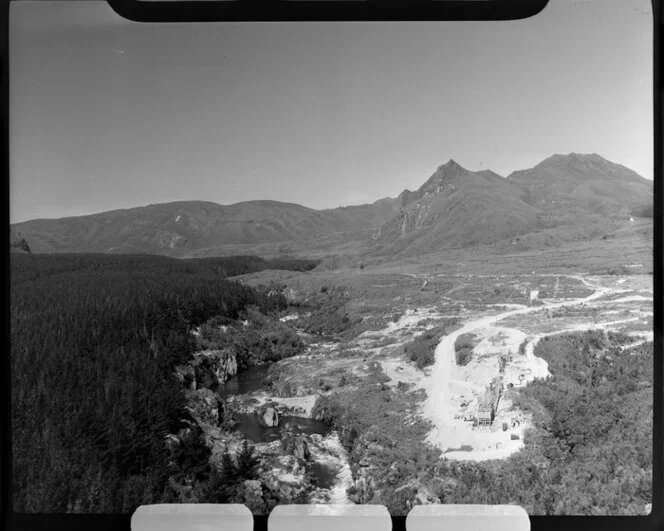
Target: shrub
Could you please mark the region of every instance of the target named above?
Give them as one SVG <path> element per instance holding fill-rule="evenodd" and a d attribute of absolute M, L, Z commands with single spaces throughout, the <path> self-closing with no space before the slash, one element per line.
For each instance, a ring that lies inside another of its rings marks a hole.
<path fill-rule="evenodd" d="M 457 365 L 462 366 L 466 365 L 471 361 L 474 347 L 477 343 L 475 334 L 470 333 L 466 333 L 458 336 L 457 340 L 455 342 L 455 356 Z"/>
<path fill-rule="evenodd" d="M 409 360 L 414 362 L 419 369 L 432 365 L 435 361 L 435 349 L 443 336 L 449 333 L 450 329 L 458 323 L 458 319 L 451 319 L 436 327 L 427 330 L 412 341 L 404 346 L 404 350 Z"/>

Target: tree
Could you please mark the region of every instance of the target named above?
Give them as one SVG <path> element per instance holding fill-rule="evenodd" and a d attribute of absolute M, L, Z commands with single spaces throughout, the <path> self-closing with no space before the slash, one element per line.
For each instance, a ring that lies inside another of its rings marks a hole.
<path fill-rule="evenodd" d="M 211 503 L 232 503 L 235 492 L 238 479 L 237 470 L 235 464 L 227 446 L 226 445 L 221 461 L 221 467 L 212 469 L 205 494 L 205 501 Z"/>
<path fill-rule="evenodd" d="M 221 468 L 221 472 L 226 482 L 232 483 L 236 481 L 238 476 L 238 472 L 235 464 L 229 451 L 228 446 L 226 446 L 223 455 L 222 453 Z"/>
<path fill-rule="evenodd" d="M 251 480 L 256 478 L 258 474 L 258 469 L 260 465 L 260 460 L 254 453 L 254 447 L 249 445 L 247 439 L 245 439 L 241 448 L 237 454 L 237 475 L 239 480 Z"/>

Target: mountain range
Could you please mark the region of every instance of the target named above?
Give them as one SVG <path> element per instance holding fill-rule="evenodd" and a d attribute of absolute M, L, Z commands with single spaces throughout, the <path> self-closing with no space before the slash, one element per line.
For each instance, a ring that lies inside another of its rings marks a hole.
<path fill-rule="evenodd" d="M 181 201 L 58 219 L 39 219 L 10 225 L 10 238 L 24 237 L 35 253 L 150 253 L 181 257 L 237 254 L 239 250 L 267 254 L 312 248 L 337 251 L 350 242 L 354 251 L 378 255 L 415 254 L 508 241 L 527 234 L 555 229 L 564 236 L 564 228 L 594 227 L 629 220 L 630 215 L 646 210 L 653 201 L 653 183 L 627 168 L 596 155 L 573 154 L 553 155 L 530 169 L 516 171 L 504 178 L 491 170 L 469 171 L 452 160 L 438 167 L 431 177 L 416 191 L 404 190 L 397 198 L 384 198 L 370 204 L 317 210 L 296 204 L 273 201 L 250 201 L 227 205 L 204 201 Z"/>

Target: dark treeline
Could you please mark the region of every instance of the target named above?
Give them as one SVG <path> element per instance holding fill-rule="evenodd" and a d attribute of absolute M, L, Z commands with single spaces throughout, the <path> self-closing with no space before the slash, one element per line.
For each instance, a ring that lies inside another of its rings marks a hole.
<path fill-rule="evenodd" d="M 228 257 L 221 257 L 194 259 L 191 260 L 210 267 L 220 274 L 228 277 L 256 272 L 271 269 L 297 271 L 301 272 L 310 271 L 320 264 L 321 260 L 290 257 L 278 257 L 267 259 L 256 256 L 232 256 Z"/>
<path fill-rule="evenodd" d="M 12 268 L 12 282 L 42 276 L 48 276 L 61 272 L 74 272 L 80 270 L 88 271 L 114 269 L 119 272 L 130 272 L 137 268 L 156 267 L 163 271 L 189 273 L 214 277 L 229 277 L 271 269 L 277 269 L 297 271 L 308 271 L 314 269 L 321 260 L 281 257 L 267 259 L 256 256 L 236 256 L 203 258 L 179 260 L 157 255 L 68 254 L 41 254 L 38 259 L 39 267 Z"/>
<path fill-rule="evenodd" d="M 168 502 L 176 499 L 171 480 L 188 483 L 204 480 L 209 473 L 209 451 L 202 440 L 200 430 L 187 412 L 183 391 L 173 375 L 175 365 L 188 362 L 197 346 L 190 330 L 217 315 L 234 319 L 253 306 L 265 315 L 286 308 L 286 298 L 224 280 L 215 260 L 185 261 L 153 256 L 73 255 L 25 255 L 11 257 L 11 340 L 14 509 L 19 512 L 129 512 L 142 503 Z M 166 435 L 190 426 L 183 450 L 174 456 L 164 443 Z"/>

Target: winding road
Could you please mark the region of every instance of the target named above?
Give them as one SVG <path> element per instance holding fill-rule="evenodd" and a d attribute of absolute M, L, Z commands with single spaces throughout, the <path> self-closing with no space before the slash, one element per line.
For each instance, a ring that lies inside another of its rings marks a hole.
<path fill-rule="evenodd" d="M 458 425 L 453 422 L 454 413 L 451 409 L 449 399 L 451 379 L 456 372 L 455 351 L 454 345 L 458 337 L 463 334 L 478 331 L 484 328 L 492 326 L 504 319 L 518 315 L 522 315 L 549 309 L 554 309 L 589 303 L 608 294 L 626 293 L 632 290 L 595 285 L 584 277 L 575 275 L 550 275 L 552 276 L 572 278 L 580 281 L 593 292 L 587 297 L 536 306 L 527 306 L 480 318 L 467 323 L 461 328 L 443 338 L 435 349 L 435 362 L 425 385 L 427 397 L 422 410 L 423 416 L 431 421 L 434 427 L 428 439 L 445 451 L 450 448 L 457 438 L 454 433 Z M 541 334 L 531 338 L 526 347 L 526 356 L 532 359 L 535 345 L 543 337 L 550 334 Z M 563 329 L 552 334 L 567 332 L 570 329 Z M 619 301 L 613 300 L 606 303 L 615 303 Z M 588 329 L 588 325 L 584 325 L 583 329 Z M 452 380 L 455 384 L 460 382 L 456 380 Z"/>

